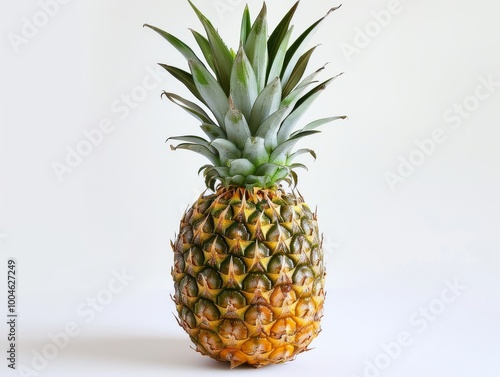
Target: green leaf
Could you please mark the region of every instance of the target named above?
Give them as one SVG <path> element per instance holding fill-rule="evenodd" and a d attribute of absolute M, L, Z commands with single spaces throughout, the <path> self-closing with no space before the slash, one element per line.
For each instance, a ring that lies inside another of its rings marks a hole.
<path fill-rule="evenodd" d="M 247 139 L 244 147 L 242 156 L 252 162 L 256 166 L 258 166 L 269 161 L 269 155 L 265 147 L 265 140 L 260 137 L 251 137 Z"/>
<path fill-rule="evenodd" d="M 237 159 L 229 161 L 228 165 L 229 169 L 229 174 L 234 176 L 235 175 L 242 175 L 247 176 L 251 174 L 255 171 L 255 166 L 248 160 L 244 158 L 239 158 L 241 159 Z"/>
<path fill-rule="evenodd" d="M 268 40 L 268 48 L 269 58 L 270 62 L 274 62 L 278 54 L 283 45 L 283 43 L 287 38 L 287 33 L 289 39 L 290 33 L 289 27 L 294 14 L 299 4 L 298 0 L 283 18 L 274 30 L 270 36 Z M 272 80 L 275 77 L 270 76 Z M 287 42 L 284 44 L 286 47 Z"/>
<path fill-rule="evenodd" d="M 279 129 L 281 124 L 292 109 L 289 107 L 283 107 L 269 116 L 259 127 L 256 133 L 256 136 L 265 138 L 265 142 L 266 150 L 270 152 L 276 147 L 278 143 L 277 138 Z"/>
<path fill-rule="evenodd" d="M 287 83 L 293 70 L 303 51 L 309 42 L 311 38 L 316 31 L 318 27 L 321 23 L 330 13 L 339 8 L 340 7 L 336 7 L 330 9 L 326 15 L 314 23 L 299 36 L 296 40 L 290 47 L 287 52 L 285 60 L 287 63 L 282 74 L 282 79 L 284 86 Z"/>
<path fill-rule="evenodd" d="M 311 90 L 298 101 L 297 102 L 293 110 L 287 118 L 283 122 L 278 133 L 278 143 L 281 144 L 287 140 L 290 136 L 293 130 L 297 123 L 308 109 L 321 93 L 333 79 L 333 78 L 320 84 Z"/>
<path fill-rule="evenodd" d="M 316 95 L 324 90 L 338 77 L 342 75 L 342 73 L 339 74 L 319 84 L 305 95 L 297 102 L 296 107 L 300 107 L 303 102 L 307 101 L 309 97 Z"/>
<path fill-rule="evenodd" d="M 183 143 L 176 146 L 169 147 L 173 150 L 182 149 L 189 150 L 202 155 L 207 158 L 215 165 L 220 165 L 220 163 L 219 158 L 206 147 L 198 144 L 187 143 Z"/>
<path fill-rule="evenodd" d="M 289 139 L 283 143 L 279 144 L 277 148 L 275 148 L 271 154 L 270 158 L 270 162 L 281 164 L 285 164 L 288 156 L 289 156 L 292 149 L 299 140 L 304 137 L 321 132 L 313 129 L 309 131 L 304 131 L 299 133 L 292 138 Z"/>
<path fill-rule="evenodd" d="M 222 129 L 224 129 L 224 117 L 229 109 L 228 99 L 226 95 L 215 78 L 210 73 L 203 64 L 190 59 L 189 64 L 194 82 L 201 96 L 203 97 L 204 101 L 213 113 Z"/>
<path fill-rule="evenodd" d="M 270 69 L 268 73 L 267 84 L 271 81 L 280 76 L 282 71 L 285 57 L 291 35 L 293 31 L 293 25 L 283 39 L 280 46 L 275 55 L 268 65 Z"/>
<path fill-rule="evenodd" d="M 200 60 L 190 47 L 180 40 L 171 34 L 165 31 L 154 26 L 148 24 L 144 24 L 144 27 L 147 27 L 155 31 L 159 34 L 164 38 L 173 46 L 188 60 L 196 60 L 200 62 Z"/>
<path fill-rule="evenodd" d="M 291 134 L 291 138 L 292 137 L 297 133 L 301 131 L 313 130 L 325 124 L 335 121 L 335 120 L 344 119 L 347 117 L 345 116 L 333 116 L 335 117 L 331 117 L 319 119 L 309 123 L 303 128 L 301 130 Z"/>
<path fill-rule="evenodd" d="M 235 109 L 231 109 L 226 113 L 225 118 L 225 127 L 228 139 L 241 150 L 244 148 L 247 138 L 251 136 L 249 128 L 247 123 L 243 115 L 239 110 Z"/>
<path fill-rule="evenodd" d="M 226 177 L 229 176 L 229 169 L 228 167 L 214 166 L 207 166 L 209 167 L 209 171 L 213 170 L 213 171 L 217 172 L 218 175 L 222 177 Z"/>
<path fill-rule="evenodd" d="M 216 165 L 226 165 L 228 161 L 240 158 L 242 155 L 241 151 L 231 142 L 225 139 L 216 139 L 211 142 L 211 144 L 219 153 L 220 164 Z"/>
<path fill-rule="evenodd" d="M 245 183 L 246 179 L 246 177 L 242 175 L 236 175 L 231 177 L 227 180 L 227 184 L 229 185 L 233 185 L 243 187 Z"/>
<path fill-rule="evenodd" d="M 246 53 L 252 65 L 257 80 L 259 93 L 264 88 L 266 81 L 268 60 L 267 39 L 267 17 L 266 19 L 267 9 L 265 2 L 262 8 L 250 31 L 245 45 L 244 45 Z"/>
<path fill-rule="evenodd" d="M 301 56 L 294 68 L 283 90 L 283 96 L 286 97 L 295 87 L 300 81 L 306 69 L 311 56 L 317 46 L 315 46 L 307 51 L 306 53 Z"/>
<path fill-rule="evenodd" d="M 301 163 L 295 163 L 290 165 L 289 166 L 289 167 L 291 170 L 299 168 L 304 169 L 307 171 L 308 171 L 308 170 L 307 166 Z"/>
<path fill-rule="evenodd" d="M 324 66 L 306 77 L 281 101 L 281 106 L 293 106 L 300 100 L 300 96 L 307 87 L 312 84 L 317 83 L 317 81 L 313 81 L 316 77 L 324 68 Z"/>
<path fill-rule="evenodd" d="M 244 50 L 241 46 L 234 62 L 231 74 L 231 97 L 236 108 L 242 111 L 247 120 L 249 121 L 253 105 L 258 95 L 257 80 L 251 64 L 246 55 Z"/>
<path fill-rule="evenodd" d="M 210 144 L 208 141 L 200 137 L 192 135 L 183 135 L 185 136 L 180 136 L 170 137 L 165 141 L 167 142 L 170 140 L 175 140 L 187 142 L 193 144 L 199 144 L 197 145 L 203 146 L 210 150 L 213 154 L 216 154 L 217 152 Z"/>
<path fill-rule="evenodd" d="M 202 122 L 207 123 L 213 123 L 210 117 L 201 107 L 194 103 L 190 101 L 185 99 L 180 96 L 173 93 L 163 92 L 162 94 L 164 95 L 171 101 L 185 110 L 190 114 Z"/>
<path fill-rule="evenodd" d="M 247 176 L 245 181 L 245 185 L 248 191 L 252 191 L 254 187 L 265 188 L 272 186 L 271 183 L 271 177 L 267 176 L 248 175 L 250 176 Z"/>
<path fill-rule="evenodd" d="M 202 171 L 206 171 L 205 170 L 213 167 L 213 165 L 207 164 L 203 165 L 202 167 L 200 167 L 198 171 L 198 176 Z"/>
<path fill-rule="evenodd" d="M 317 157 L 315 152 L 313 150 L 309 149 L 300 149 L 294 152 L 295 153 L 290 154 L 287 160 L 287 165 L 289 165 L 293 160 L 301 155 L 305 154 L 309 154 L 316 160 Z"/>
<path fill-rule="evenodd" d="M 207 62 L 211 69 L 215 72 L 216 68 L 210 44 L 207 38 L 206 38 L 202 35 L 196 31 L 192 29 L 190 29 Z"/>
<path fill-rule="evenodd" d="M 272 163 L 267 163 L 260 165 L 255 172 L 255 175 L 260 176 L 266 176 L 271 177 L 275 175 L 278 170 L 283 165 L 280 165 Z"/>
<path fill-rule="evenodd" d="M 267 85 L 257 98 L 252 109 L 249 125 L 252 135 L 254 135 L 261 124 L 266 119 L 273 113 L 279 109 L 281 100 L 281 93 L 282 91 L 280 79 L 277 78 Z"/>
<path fill-rule="evenodd" d="M 219 180 L 221 180 L 220 176 L 217 170 L 218 169 L 207 167 L 204 171 L 205 181 L 206 187 L 210 188 L 213 191 L 215 191 L 215 183 Z"/>
<path fill-rule="evenodd" d="M 221 87 L 227 96 L 229 95 L 230 87 L 230 77 L 233 61 L 233 57 L 230 51 L 212 24 L 196 7 L 190 0 L 188 0 L 191 6 L 197 15 L 205 30 L 211 47 L 216 75 Z"/>
<path fill-rule="evenodd" d="M 278 182 L 282 180 L 285 180 L 290 181 L 286 178 L 290 175 L 291 172 L 289 168 L 285 166 L 284 166 L 280 168 L 279 168 L 277 172 L 275 173 L 271 179 L 274 182 Z"/>
<path fill-rule="evenodd" d="M 251 29 L 251 22 L 249 8 L 247 3 L 246 5 L 243 14 L 242 18 L 240 36 L 240 44 L 244 46 L 246 42 Z"/>
<path fill-rule="evenodd" d="M 206 104 L 203 98 L 198 91 L 194 83 L 192 75 L 190 73 L 178 68 L 164 64 L 158 64 L 169 72 L 172 76 L 185 85 L 194 96 L 203 103 Z"/>
<path fill-rule="evenodd" d="M 286 116 L 289 109 L 288 107 L 283 107 L 270 115 L 265 121 L 261 123 L 254 136 L 265 138 L 271 132 L 275 131 L 279 126 L 281 122 Z"/>
<path fill-rule="evenodd" d="M 203 123 L 200 127 L 204 132 L 210 139 L 210 140 L 214 140 L 218 138 L 222 138 L 226 140 L 227 136 L 226 132 L 216 125 L 215 124 L 207 123 Z"/>

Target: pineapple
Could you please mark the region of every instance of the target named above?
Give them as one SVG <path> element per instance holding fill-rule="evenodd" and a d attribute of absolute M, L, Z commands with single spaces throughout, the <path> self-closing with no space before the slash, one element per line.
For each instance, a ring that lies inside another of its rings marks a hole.
<path fill-rule="evenodd" d="M 305 351 L 319 332 L 325 296 L 322 239 L 319 233 L 316 215 L 295 190 L 297 179 L 296 169 L 306 167 L 295 159 L 304 154 L 316 155 L 311 149 L 294 149 L 297 142 L 307 136 L 317 133 L 319 126 L 343 117 L 332 117 L 316 120 L 296 130 L 300 119 L 312 103 L 334 78 L 321 82 L 316 80 L 323 67 L 303 77 L 314 48 L 306 50 L 307 43 L 326 16 L 313 24 L 291 43 L 292 29 L 291 20 L 298 6 L 297 1 L 268 37 L 266 3 L 252 24 L 248 5 L 244 10 L 241 24 L 239 48 L 236 52 L 228 48 L 210 21 L 190 2 L 205 31 L 205 35 L 193 30 L 194 38 L 203 56 L 203 60 L 186 44 L 171 34 L 151 25 L 145 25 L 160 34 L 187 59 L 189 71 L 161 63 L 171 75 L 184 84 L 198 102 L 194 102 L 173 93 L 163 92 L 166 97 L 197 118 L 206 137 L 190 135 L 168 138 L 180 142 L 171 149 L 185 149 L 201 154 L 210 161 L 199 170 L 204 174 L 207 189 L 183 215 L 178 234 L 172 245 L 174 257 L 172 272 L 175 288 L 174 300 L 178 314 L 177 322 L 188 333 L 198 352 L 235 367 L 246 363 L 256 367 L 293 360 L 297 354 Z"/>

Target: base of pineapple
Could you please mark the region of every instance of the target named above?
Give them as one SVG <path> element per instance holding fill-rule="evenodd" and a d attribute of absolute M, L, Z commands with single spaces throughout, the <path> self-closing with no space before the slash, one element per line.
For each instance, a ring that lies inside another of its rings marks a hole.
<path fill-rule="evenodd" d="M 277 341 L 266 337 L 258 337 L 247 340 L 241 344 L 232 346 L 223 344 L 224 339 L 219 337 L 220 344 L 216 341 L 212 342 L 213 334 L 204 334 L 199 338 L 195 338 L 196 342 L 192 339 L 196 346 L 196 351 L 203 355 L 208 356 L 220 362 L 229 362 L 232 369 L 243 364 L 247 364 L 257 368 L 272 364 L 278 364 L 294 360 L 299 353 L 310 350 L 307 346 L 317 334 L 320 330 L 318 325 L 318 329 L 307 329 L 302 332 L 302 344 L 283 344 L 282 340 Z M 284 342 L 290 342 L 289 340 Z"/>

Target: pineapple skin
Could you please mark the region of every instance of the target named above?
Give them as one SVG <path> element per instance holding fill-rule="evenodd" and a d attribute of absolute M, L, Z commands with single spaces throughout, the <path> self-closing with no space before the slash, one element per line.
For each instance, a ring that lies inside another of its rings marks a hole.
<path fill-rule="evenodd" d="M 257 367 L 293 360 L 297 354 L 307 350 L 310 343 L 319 333 L 325 297 L 324 283 L 325 273 L 321 238 L 318 229 L 316 212 L 312 212 L 299 194 L 286 192 L 281 189 L 267 189 L 220 186 L 215 193 L 201 196 L 185 213 L 181 221 L 178 235 L 172 245 L 174 253 L 174 265 L 172 272 L 175 289 L 174 300 L 178 315 L 178 323 L 189 335 L 197 351 L 219 361 L 229 362 L 232 368 L 245 363 Z"/>

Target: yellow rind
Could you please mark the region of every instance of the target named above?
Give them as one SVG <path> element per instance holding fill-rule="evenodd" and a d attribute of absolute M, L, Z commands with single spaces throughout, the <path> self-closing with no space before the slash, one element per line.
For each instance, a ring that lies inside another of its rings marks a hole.
<path fill-rule="evenodd" d="M 216 193 L 200 197 L 186 212 L 182 219 L 176 241 L 172 243 L 176 262 L 172 271 L 175 287 L 174 299 L 178 315 L 178 323 L 188 333 L 198 352 L 220 361 L 229 362 L 232 368 L 245 363 L 258 367 L 293 360 L 296 355 L 307 350 L 310 343 L 319 334 L 325 296 L 323 255 L 316 217 L 300 196 L 280 190 L 262 189 L 247 190 L 240 187 L 220 187 Z"/>

